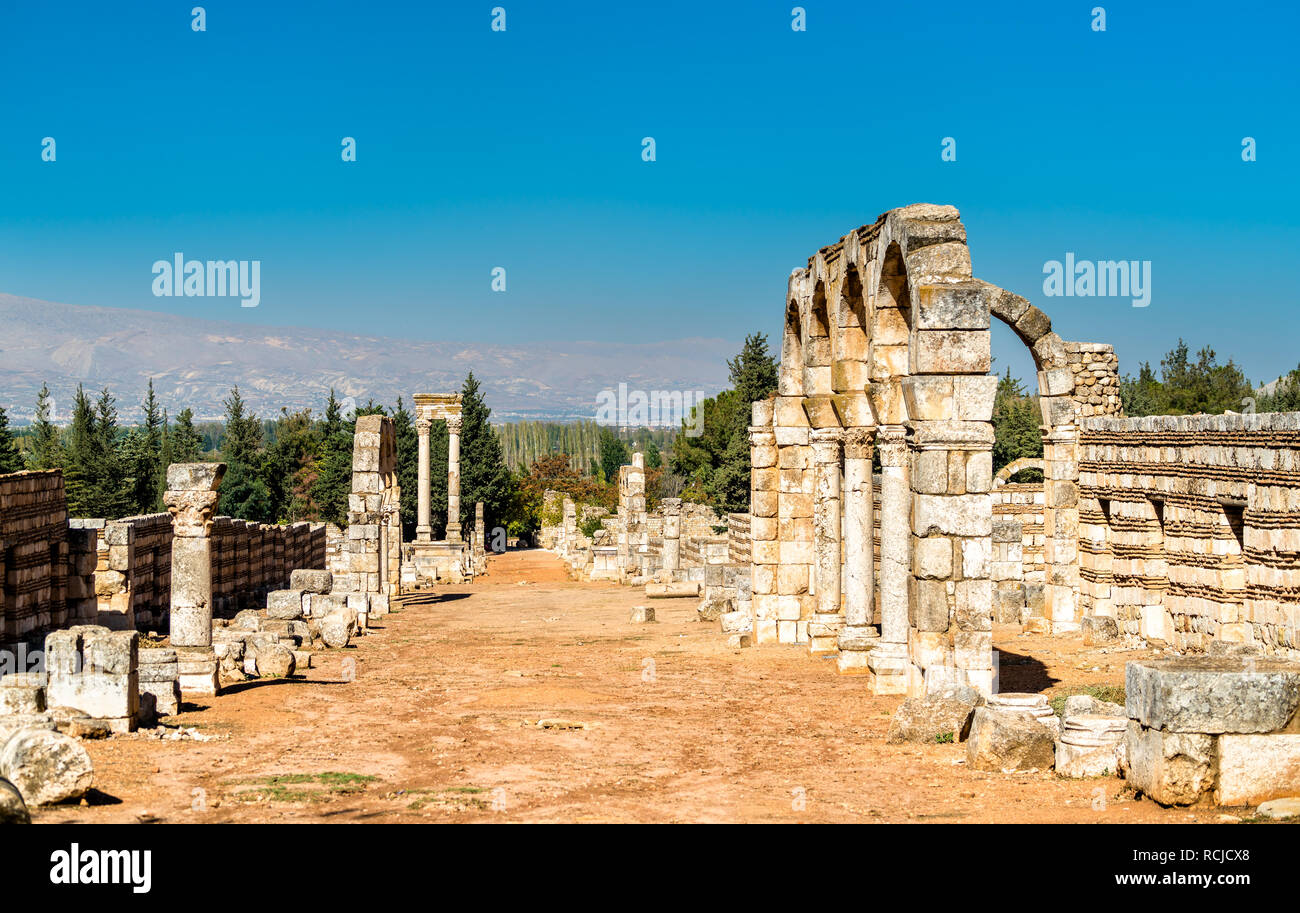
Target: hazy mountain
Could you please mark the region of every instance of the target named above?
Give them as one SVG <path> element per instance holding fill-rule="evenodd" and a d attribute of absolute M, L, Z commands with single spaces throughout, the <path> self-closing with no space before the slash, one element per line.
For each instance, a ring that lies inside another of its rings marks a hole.
<path fill-rule="evenodd" d="M 424 341 L 300 328 L 263 327 L 137 310 L 70 305 L 0 294 L 0 403 L 18 423 L 32 418 L 37 391 L 46 382 L 56 400 L 56 420 L 65 421 L 78 382 L 95 391 L 107 386 L 117 398 L 122 420 L 134 422 L 147 381 L 152 376 L 158 398 L 172 415 L 189 406 L 199 418 L 217 418 L 234 383 L 259 416 L 271 417 L 282 408 L 322 410 L 330 388 L 362 405 L 370 399 L 392 406 L 400 394 L 409 406 L 413 392 L 456 392 L 471 368 L 482 383 L 495 420 L 594 418 L 598 393 L 625 382 L 631 390 L 701 391 L 710 396 L 727 384 L 726 362 L 741 348 L 737 341 L 695 338 L 648 343 L 554 342 L 532 345 Z"/>

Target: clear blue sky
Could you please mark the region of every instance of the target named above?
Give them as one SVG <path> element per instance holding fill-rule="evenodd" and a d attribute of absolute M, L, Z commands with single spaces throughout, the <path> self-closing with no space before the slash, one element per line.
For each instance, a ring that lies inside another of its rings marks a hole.
<path fill-rule="evenodd" d="M 552 339 L 738 338 L 751 329 L 777 336 L 786 276 L 816 249 L 891 207 L 921 200 L 957 204 L 969 231 L 976 274 L 1038 302 L 1065 338 L 1114 342 L 1127 372 L 1167 351 L 1179 335 L 1237 358 L 1256 381 L 1298 364 L 1295 263 L 1300 245 L 1296 44 L 1300 15 L 1291 3 L 924 2 L 806 2 L 807 32 L 791 31 L 791 2 L 662 2 L 300 3 L 206 2 L 207 32 L 191 31 L 190 3 L 128 2 L 3 4 L 0 24 L 0 291 L 72 303 L 146 308 L 257 323 L 319 326 L 416 337 L 518 342 Z M 178 250 L 195 257 L 262 260 L 262 306 L 243 310 L 232 299 L 153 298 L 150 265 Z M 1081 258 L 1152 260 L 1153 301 L 1145 310 L 1116 299 L 1044 299 L 1042 264 L 1069 251 Z M 358 163 L 340 161 L 341 137 L 357 138 Z M 508 292 L 490 291 L 492 267 L 507 267 Z M 40 162 L 42 137 L 57 139 L 57 163 Z M 507 32 L 490 30 L 491 7 L 507 8 Z M 1241 162 L 1242 137 L 1256 137 L 1258 162 Z M 957 162 L 940 161 L 942 137 L 957 139 Z M 1093 32 L 1090 9 L 1104 4 L 1108 30 Z M 656 138 L 657 162 L 641 162 L 642 137 Z M 1002 348 L 1000 362 L 1021 371 L 1028 361 Z"/>

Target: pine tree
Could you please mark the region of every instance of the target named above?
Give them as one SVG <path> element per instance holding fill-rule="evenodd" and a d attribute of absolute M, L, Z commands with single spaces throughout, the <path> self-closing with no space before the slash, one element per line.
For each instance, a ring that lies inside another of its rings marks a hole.
<path fill-rule="evenodd" d="M 599 455 L 599 465 L 600 474 L 607 483 L 613 484 L 617 482 L 619 467 L 631 463 L 631 455 L 626 445 L 608 428 L 601 428 L 600 432 Z"/>
<path fill-rule="evenodd" d="M 47 386 L 43 384 L 42 388 L 38 395 L 35 421 L 31 468 L 38 470 L 58 468 L 64 465 L 65 458 L 58 429 L 53 425 L 52 418 L 53 409 L 50 393 Z"/>
<path fill-rule="evenodd" d="M 203 438 L 196 430 L 193 423 L 193 411 L 189 408 L 185 408 L 178 414 L 175 428 L 168 437 L 172 450 L 172 462 L 181 463 L 195 462 L 199 461 L 203 451 Z"/>
<path fill-rule="evenodd" d="M 462 423 L 460 453 L 461 483 L 461 520 L 463 533 L 467 535 L 475 521 L 475 503 L 483 502 L 486 529 L 505 524 L 513 501 L 513 487 L 510 473 L 503 459 L 500 443 L 490 424 L 491 410 L 486 404 L 478 382 L 471 370 L 462 386 Z"/>
<path fill-rule="evenodd" d="M 161 511 L 162 505 L 161 472 L 165 472 L 162 450 L 163 436 L 163 418 L 155 396 L 153 384 L 150 377 L 145 400 L 143 404 L 143 422 L 131 440 L 131 445 L 127 451 L 130 465 L 133 508 L 138 515 Z"/>
<path fill-rule="evenodd" d="M 348 496 L 351 492 L 352 452 L 352 430 L 344 420 L 334 389 L 331 388 L 321 429 L 322 440 L 316 481 L 311 490 L 312 498 L 317 504 L 321 519 L 341 524 L 346 522 L 348 510 Z"/>
<path fill-rule="evenodd" d="M 400 512 L 404 539 L 411 542 L 415 537 L 418 507 L 418 435 L 412 415 L 405 407 L 403 400 L 399 395 L 396 410 L 393 414 L 396 449 L 398 482 L 401 491 Z"/>
<path fill-rule="evenodd" d="M 262 426 L 255 415 L 247 412 L 237 386 L 232 389 L 230 398 L 222 401 L 226 408 L 225 435 L 221 446 L 222 459 L 228 466 L 220 490 L 220 512 L 231 517 L 261 522 L 270 522 L 272 508 L 270 494 L 261 478 L 261 460 Z"/>
<path fill-rule="evenodd" d="M 9 427 L 7 414 L 4 408 L 0 406 L 0 474 L 12 473 L 22 471 L 25 467 L 25 462 L 12 432 Z"/>

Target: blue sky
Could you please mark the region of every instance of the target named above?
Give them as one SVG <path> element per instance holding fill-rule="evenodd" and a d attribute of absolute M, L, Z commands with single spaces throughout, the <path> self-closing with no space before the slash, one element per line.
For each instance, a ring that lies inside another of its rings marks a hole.
<path fill-rule="evenodd" d="M 807 32 L 790 29 L 792 2 L 575 3 L 571 2 L 206 4 L 207 31 L 191 31 L 191 3 L 5 4 L 0 29 L 0 291 L 72 303 L 155 309 L 221 319 L 471 341 L 628 340 L 778 334 L 786 276 L 816 249 L 894 206 L 921 201 L 957 204 L 968 228 L 976 275 L 1032 298 L 1067 339 L 1114 342 L 1127 372 L 1185 338 L 1236 358 L 1256 381 L 1297 365 L 1294 264 L 1300 244 L 1295 6 L 1277 3 L 835 3 L 806 0 Z M 151 264 L 177 251 L 199 258 L 261 260 L 262 305 L 242 310 L 232 298 L 153 298 Z M 1121 299 L 1043 297 L 1043 264 L 1070 251 L 1081 259 L 1151 260 L 1153 302 L 1142 310 Z M 1029 361 L 999 333 L 994 354 L 1022 374 Z M 356 137 L 358 162 L 340 161 L 342 137 Z M 491 7 L 506 7 L 507 31 L 491 31 Z M 494 266 L 507 268 L 507 292 L 490 291 Z M 1258 162 L 1241 162 L 1244 136 L 1257 139 Z M 1091 30 L 1091 7 L 1106 6 L 1106 32 Z M 40 161 L 44 136 L 56 138 L 57 162 Z M 655 137 L 657 162 L 641 161 L 642 137 Z M 943 137 L 957 140 L 957 161 L 940 161 Z"/>

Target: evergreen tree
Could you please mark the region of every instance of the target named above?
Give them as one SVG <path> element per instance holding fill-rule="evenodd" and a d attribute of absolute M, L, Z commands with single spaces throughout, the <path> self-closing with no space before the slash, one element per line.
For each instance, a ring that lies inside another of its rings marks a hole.
<path fill-rule="evenodd" d="M 131 478 L 131 497 L 133 510 L 140 515 L 162 510 L 162 492 L 161 481 L 165 468 L 162 451 L 163 433 L 163 417 L 150 379 L 148 383 L 146 398 L 142 405 L 144 422 L 129 438 L 129 445 L 126 450 Z"/>
<path fill-rule="evenodd" d="M 64 465 L 64 456 L 58 430 L 51 421 L 53 408 L 48 388 L 44 383 L 37 397 L 37 406 L 34 427 L 34 435 L 31 464 L 32 469 L 40 470 L 57 468 Z"/>
<path fill-rule="evenodd" d="M 261 476 L 261 445 L 263 437 L 262 425 L 255 415 L 248 413 L 237 386 L 232 389 L 230 398 L 223 401 L 226 411 L 225 435 L 221 447 L 222 460 L 228 465 L 220 490 L 220 512 L 231 517 L 260 522 L 269 522 L 272 518 L 271 497 Z"/>
<path fill-rule="evenodd" d="M 619 467 L 631 463 L 631 455 L 626 445 L 608 428 L 601 428 L 599 442 L 599 466 L 601 475 L 604 481 L 611 484 L 617 483 Z"/>
<path fill-rule="evenodd" d="M 172 447 L 172 435 L 167 411 L 164 407 L 162 415 L 162 423 L 161 456 L 159 470 L 159 487 L 161 491 L 166 491 L 166 476 L 168 467 L 174 462 L 174 453 Z"/>
<path fill-rule="evenodd" d="M 0 406 L 0 474 L 12 473 L 22 471 L 25 467 L 25 462 L 12 432 L 9 427 L 7 414 L 4 408 Z"/>
<path fill-rule="evenodd" d="M 464 382 L 462 389 L 462 426 L 460 443 L 461 493 L 461 520 L 463 533 L 467 535 L 475 520 L 475 503 L 484 503 L 485 529 L 506 523 L 513 501 L 512 478 L 503 460 L 500 442 L 490 423 L 491 410 L 485 403 L 479 383 L 471 371 Z"/>
<path fill-rule="evenodd" d="M 400 511 L 404 540 L 411 541 L 415 538 L 418 506 L 418 435 L 412 415 L 405 407 L 403 400 L 399 395 L 396 410 L 393 414 L 395 435 L 398 483 L 401 490 Z"/>
<path fill-rule="evenodd" d="M 1043 445 L 1040 427 L 1042 421 L 1036 399 L 1028 395 L 1020 381 L 1012 376 L 1008 367 L 1004 376 L 999 377 L 995 395 L 992 422 L 994 427 L 993 468 L 995 472 L 1017 459 L 1043 456 Z M 1020 477 L 1027 481 L 1042 479 L 1038 470 L 1025 470 Z"/>
<path fill-rule="evenodd" d="M 645 449 L 645 465 L 647 469 L 657 469 L 662 467 L 662 454 L 652 438 L 647 443 Z"/>
<path fill-rule="evenodd" d="M 311 490 L 312 496 L 318 507 L 321 519 L 341 524 L 346 522 L 348 510 L 348 497 L 351 491 L 353 431 L 342 415 L 340 403 L 331 387 L 321 430 L 322 440 L 318 465 L 319 473 Z"/>
<path fill-rule="evenodd" d="M 194 427 L 192 409 L 186 408 L 178 413 L 176 426 L 168 436 L 172 452 L 172 462 L 180 463 L 199 462 L 203 451 L 203 438 Z"/>

